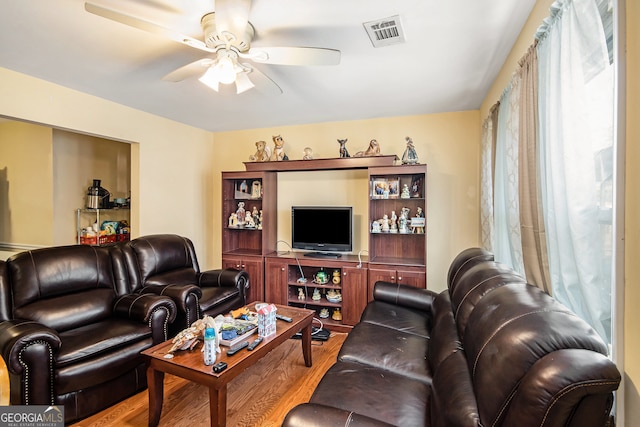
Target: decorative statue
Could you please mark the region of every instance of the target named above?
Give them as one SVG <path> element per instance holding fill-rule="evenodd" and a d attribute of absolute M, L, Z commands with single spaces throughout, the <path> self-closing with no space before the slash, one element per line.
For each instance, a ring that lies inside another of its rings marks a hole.
<path fill-rule="evenodd" d="M 409 215 L 410 209 L 404 206 L 401 210 L 401 214 L 399 220 L 399 232 L 402 233 L 409 233 L 408 220 L 409 222 Z"/>
<path fill-rule="evenodd" d="M 402 159 L 402 164 L 418 164 L 419 160 L 411 138 L 407 136 L 405 139 L 406 141 L 406 148 L 403 154 Z"/>
<path fill-rule="evenodd" d="M 277 135 L 272 137 L 274 144 L 274 150 L 270 157 L 269 161 L 278 161 L 289 160 L 289 159 L 284 150 L 284 145 L 285 143 L 281 135 Z"/>
<path fill-rule="evenodd" d="M 382 219 L 380 220 L 381 226 L 381 231 L 384 232 L 389 232 L 390 228 L 388 215 L 386 214 L 384 214 Z"/>
<path fill-rule="evenodd" d="M 255 144 L 257 149 L 256 153 L 250 156 L 249 159 L 256 162 L 265 162 L 269 160 L 270 156 L 270 150 L 266 145 L 266 141 L 257 141 Z"/>
<path fill-rule="evenodd" d="M 360 157 L 377 156 L 381 155 L 379 143 L 374 139 L 372 139 L 369 144 L 368 150 L 364 151 L 360 151 L 355 154 L 354 157 Z"/>
<path fill-rule="evenodd" d="M 313 158 L 313 153 L 312 148 L 308 147 L 305 147 L 303 151 L 303 160 L 312 160 Z"/>
<path fill-rule="evenodd" d="M 238 205 L 236 212 L 238 222 L 238 226 L 243 227 L 244 227 L 246 216 L 244 207 L 245 203 L 243 202 L 239 202 Z"/>
<path fill-rule="evenodd" d="M 337 139 L 338 142 L 340 146 L 339 151 L 339 157 L 342 158 L 346 158 L 350 157 L 350 156 L 346 147 L 346 145 L 347 139 Z"/>
<path fill-rule="evenodd" d="M 400 197 L 400 198 L 405 199 L 409 199 L 410 197 L 410 192 L 407 184 L 404 184 L 403 187 Z"/>

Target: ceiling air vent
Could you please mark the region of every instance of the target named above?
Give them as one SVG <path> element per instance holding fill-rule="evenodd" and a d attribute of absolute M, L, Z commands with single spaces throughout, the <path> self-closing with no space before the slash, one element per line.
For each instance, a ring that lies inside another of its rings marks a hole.
<path fill-rule="evenodd" d="M 367 22 L 363 24 L 374 47 L 381 47 L 405 42 L 404 34 L 399 15 L 395 15 L 387 18 Z"/>

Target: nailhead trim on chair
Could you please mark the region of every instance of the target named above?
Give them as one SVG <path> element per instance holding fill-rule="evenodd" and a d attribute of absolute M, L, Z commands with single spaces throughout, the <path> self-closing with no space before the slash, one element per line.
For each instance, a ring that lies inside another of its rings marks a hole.
<path fill-rule="evenodd" d="M 168 326 L 170 314 L 168 309 L 165 307 L 159 307 L 155 309 L 154 309 L 149 317 L 148 324 L 148 325 L 150 329 L 152 328 L 152 324 L 153 318 L 155 313 L 160 310 L 164 310 L 166 313 L 165 320 L 163 326 L 164 341 L 168 339 Z"/>
<path fill-rule="evenodd" d="M 25 350 L 32 345 L 39 344 L 46 346 L 49 351 L 50 384 L 50 396 L 51 400 L 50 404 L 54 406 L 54 402 L 53 379 L 54 378 L 53 371 L 53 351 L 50 345 L 46 342 L 42 340 L 36 340 L 26 345 L 20 352 L 18 356 L 18 360 L 24 369 L 23 379 L 24 377 L 24 396 L 25 404 L 28 405 L 30 404 L 29 397 L 29 369 L 27 364 L 23 361 L 22 356 Z"/>

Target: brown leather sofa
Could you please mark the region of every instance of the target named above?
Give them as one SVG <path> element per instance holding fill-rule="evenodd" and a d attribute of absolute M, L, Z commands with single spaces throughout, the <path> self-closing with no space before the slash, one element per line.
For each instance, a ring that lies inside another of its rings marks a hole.
<path fill-rule="evenodd" d="M 132 294 L 121 252 L 113 248 L 76 245 L 38 249 L 16 254 L 0 265 L 0 351 L 9 371 L 11 405 L 64 405 L 66 422 L 78 420 L 101 410 L 146 388 L 145 362 L 139 352 L 167 339 L 167 327 L 175 317 L 176 305 L 170 298 L 151 294 L 145 295 Z"/>
<path fill-rule="evenodd" d="M 129 273 L 129 279 L 134 292 L 164 295 L 171 297 L 177 305 L 178 310 L 175 322 L 170 326 L 170 337 L 188 327 L 196 320 L 205 315 L 216 316 L 245 305 L 245 296 L 249 286 L 249 276 L 245 271 L 232 269 L 220 269 L 201 272 L 192 241 L 188 238 L 173 234 L 157 234 L 137 238 L 121 246 Z"/>
<path fill-rule="evenodd" d="M 561 304 L 508 268 L 493 261 L 490 252 L 473 247 L 458 255 L 449 269 L 448 289 L 440 293 L 383 282 L 375 283 L 374 297 L 341 348 L 337 361 L 326 373 L 316 388 L 309 402 L 293 408 L 282 423 L 285 427 L 357 426 L 512 427 L 544 426 L 601 427 L 608 422 L 614 394 L 620 383 L 620 372 L 607 356 L 607 347 L 591 327 Z"/>

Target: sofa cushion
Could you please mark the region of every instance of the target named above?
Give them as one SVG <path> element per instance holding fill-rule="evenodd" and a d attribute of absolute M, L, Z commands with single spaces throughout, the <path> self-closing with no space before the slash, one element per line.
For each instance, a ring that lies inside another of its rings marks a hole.
<path fill-rule="evenodd" d="M 430 417 L 429 408 L 429 400 L 430 388 L 428 384 L 385 370 L 352 362 L 337 362 L 327 372 L 313 393 L 310 402 L 317 403 L 347 410 L 398 426 L 426 426 Z"/>
<path fill-rule="evenodd" d="M 87 325 L 59 333 L 60 338 L 63 343 L 55 360 L 56 367 L 61 367 L 98 356 L 103 353 L 109 353 L 120 347 L 124 347 L 136 342 L 147 339 L 151 337 L 151 330 L 145 322 L 133 322 L 127 319 L 112 317 L 107 320 Z"/>
<path fill-rule="evenodd" d="M 379 370 L 389 371 L 415 379 L 428 384 L 431 380 L 431 371 L 426 357 L 430 339 L 386 327 L 365 322 L 361 322 L 355 326 L 343 344 L 338 355 L 338 360 L 346 362 L 356 362 L 374 367 Z"/>
<path fill-rule="evenodd" d="M 452 354 L 461 350 L 462 345 L 458 335 L 456 326 L 451 307 L 449 293 L 446 289 L 434 300 L 433 309 L 433 325 L 428 352 L 428 358 L 430 367 L 433 372 L 437 371 L 441 362 L 446 359 Z"/>
<path fill-rule="evenodd" d="M 524 377 L 540 359 L 559 350 L 568 349 L 585 349 L 606 355 L 608 349 L 593 329 L 585 322 L 538 288 L 525 284 L 511 283 L 492 290 L 480 300 L 469 318 L 463 342 L 482 420 L 487 425 L 498 423 L 501 417 L 508 412 L 510 403 Z"/>
<path fill-rule="evenodd" d="M 101 321 L 112 316 L 115 294 L 112 289 L 94 289 L 62 296 L 38 300 L 27 305 L 14 308 L 14 318 L 33 320 L 60 332 Z"/>
<path fill-rule="evenodd" d="M 236 287 L 202 287 L 202 297 L 199 302 L 201 310 L 204 313 L 215 307 L 223 305 L 227 301 L 234 301 L 240 294 L 240 290 Z"/>
<path fill-rule="evenodd" d="M 427 312 L 390 303 L 378 301 L 375 301 L 367 305 L 361 316 L 361 322 L 365 322 L 375 324 L 404 332 L 421 336 L 427 338 L 429 337 L 429 326 L 430 318 Z"/>

